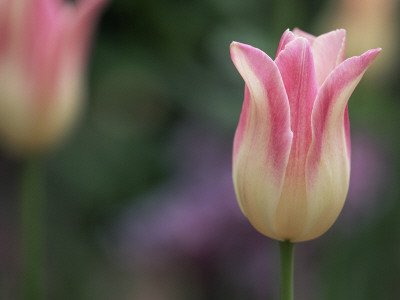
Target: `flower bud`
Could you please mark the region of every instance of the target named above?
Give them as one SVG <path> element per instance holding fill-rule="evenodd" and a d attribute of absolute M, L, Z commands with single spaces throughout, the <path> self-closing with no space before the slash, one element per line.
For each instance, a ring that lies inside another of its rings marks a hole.
<path fill-rule="evenodd" d="M 366 70 L 378 54 L 381 49 L 370 50 L 358 57 L 353 57 L 345 60 L 345 30 L 338 30 L 316 37 L 299 30 L 292 32 L 288 30 L 282 35 L 275 61 L 260 50 L 247 45 L 235 42 L 231 43 L 231 59 L 245 82 L 244 102 L 234 141 L 233 158 L 233 181 L 237 197 L 241 210 L 255 228 L 263 234 L 277 240 L 294 242 L 310 240 L 319 236 L 328 230 L 337 218 L 343 206 L 348 189 L 350 173 L 350 136 L 347 104 L 350 96 Z"/>
<path fill-rule="evenodd" d="M 86 64 L 88 48 L 94 23 L 105 1 L 101 0 L 81 0 L 76 3 L 66 2 L 62 0 L 0 0 L 0 138 L 3 144 L 11 151 L 23 154 L 41 152 L 57 143 L 68 131 L 75 122 L 79 113 L 85 93 L 84 75 Z"/>

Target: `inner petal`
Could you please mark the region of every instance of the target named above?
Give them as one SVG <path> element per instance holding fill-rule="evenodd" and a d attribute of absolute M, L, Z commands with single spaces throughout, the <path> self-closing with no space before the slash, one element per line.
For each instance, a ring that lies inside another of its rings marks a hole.
<path fill-rule="evenodd" d="M 316 74 L 319 85 L 322 85 L 325 80 L 329 74 L 331 72 L 345 59 L 346 33 L 344 29 L 340 29 L 318 36 L 312 44 L 312 48 L 316 70 Z"/>
<path fill-rule="evenodd" d="M 293 133 L 293 140 L 288 164 L 286 169 L 284 185 L 281 197 L 277 208 L 275 224 L 278 234 L 289 240 L 294 238 L 301 233 L 305 222 L 307 211 L 307 202 L 305 178 L 305 166 L 308 150 L 310 146 L 312 137 L 311 130 L 311 115 L 314 102 L 318 89 L 318 85 L 315 74 L 313 55 L 311 49 L 309 42 L 304 38 L 296 38 L 294 41 L 290 42 L 278 56 L 276 62 L 281 74 L 289 100 L 291 129 Z"/>

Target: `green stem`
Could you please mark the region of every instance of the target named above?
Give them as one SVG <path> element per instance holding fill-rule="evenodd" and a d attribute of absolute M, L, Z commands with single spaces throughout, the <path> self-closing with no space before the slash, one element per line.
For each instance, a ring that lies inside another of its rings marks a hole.
<path fill-rule="evenodd" d="M 288 241 L 280 242 L 281 269 L 281 300 L 293 300 L 293 262 L 294 244 Z"/>
<path fill-rule="evenodd" d="M 20 193 L 20 219 L 21 257 L 21 300 L 40 300 L 44 299 L 44 201 L 43 178 L 41 160 L 36 158 L 32 158 L 24 162 L 21 178 Z"/>

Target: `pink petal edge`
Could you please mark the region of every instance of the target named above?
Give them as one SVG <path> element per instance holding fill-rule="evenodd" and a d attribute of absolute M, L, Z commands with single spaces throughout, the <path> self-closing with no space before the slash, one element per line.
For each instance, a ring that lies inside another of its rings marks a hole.
<path fill-rule="evenodd" d="M 261 96 L 270 109 L 269 114 L 273 116 L 269 121 L 266 114 L 263 117 L 266 122 L 271 122 L 271 132 L 272 136 L 268 138 L 273 140 L 272 146 L 274 147 L 273 153 L 278 157 L 283 153 L 280 147 L 288 145 L 284 141 L 288 136 L 292 137 L 292 133 L 290 129 L 290 121 L 289 117 L 290 111 L 289 104 L 282 79 L 278 68 L 273 60 L 266 54 L 262 51 L 258 49 L 248 45 L 236 42 L 232 42 L 231 47 L 231 56 L 232 60 L 248 87 L 253 100 L 257 101 L 257 96 Z M 252 95 L 257 89 L 253 86 L 255 81 L 250 80 L 249 76 L 253 76 L 262 86 L 264 95 Z M 250 75 L 249 71 L 243 63 L 245 60 L 248 64 L 248 66 L 254 74 Z M 239 136 L 242 137 L 243 127 L 239 127 L 238 130 L 240 132 Z M 241 142 L 238 142 L 238 148 Z M 280 162 L 279 158 L 277 161 Z"/>
<path fill-rule="evenodd" d="M 342 209 L 348 189 L 350 169 L 349 125 L 348 120 L 347 103 L 351 95 L 367 69 L 379 53 L 380 49 L 370 50 L 358 57 L 353 57 L 346 60 L 331 73 L 321 87 L 316 100 L 312 114 L 312 122 L 313 138 L 306 164 L 307 192 L 308 205 L 307 212 L 311 217 L 307 219 L 303 232 L 295 241 L 303 241 L 318 237 L 331 227 Z"/>
<path fill-rule="evenodd" d="M 273 223 L 274 215 L 281 192 L 283 183 L 285 170 L 289 156 L 292 134 L 290 127 L 289 105 L 282 79 L 277 66 L 271 58 L 259 49 L 244 44 L 233 42 L 231 46 L 231 54 L 232 60 L 245 82 L 245 99 L 238 127 L 235 135 L 233 165 L 233 176 L 235 189 L 239 204 L 243 212 L 257 230 L 268 236 L 279 239 L 275 231 Z M 265 201 L 266 196 L 270 201 Z"/>
<path fill-rule="evenodd" d="M 334 113 L 344 114 L 349 98 L 365 72 L 382 49 L 378 48 L 366 52 L 360 56 L 350 58 L 341 63 L 328 77 L 320 89 L 317 96 L 312 114 L 312 120 L 313 142 L 309 154 L 309 164 L 317 164 L 321 155 L 321 151 L 324 144 L 323 140 L 327 132 L 328 122 L 337 120 L 333 117 L 340 117 L 331 115 Z M 338 124 L 336 126 L 344 126 L 344 124 Z"/>

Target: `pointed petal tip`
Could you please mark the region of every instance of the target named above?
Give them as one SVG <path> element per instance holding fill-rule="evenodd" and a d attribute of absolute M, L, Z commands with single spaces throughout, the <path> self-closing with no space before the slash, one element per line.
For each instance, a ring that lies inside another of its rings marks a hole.
<path fill-rule="evenodd" d="M 238 46 L 239 43 L 235 41 L 232 41 L 230 44 L 230 49 L 231 49 Z"/>
<path fill-rule="evenodd" d="M 289 28 L 288 28 L 283 32 L 282 36 L 284 36 L 288 34 L 294 34 L 292 30 Z"/>
<path fill-rule="evenodd" d="M 235 52 L 237 52 L 238 51 L 240 47 L 240 43 L 236 42 L 237 41 L 233 41 L 231 42 L 229 47 L 232 60 L 234 59 Z"/>
<path fill-rule="evenodd" d="M 368 53 L 371 60 L 371 64 L 372 62 L 372 61 L 376 60 L 375 59 L 382 50 L 382 48 L 375 48 L 377 49 L 372 49 L 366 52 Z"/>
<path fill-rule="evenodd" d="M 242 43 L 234 41 L 230 44 L 230 51 L 231 57 L 234 62 L 237 58 L 244 57 L 252 56 L 257 53 L 261 53 L 266 54 L 259 49 L 254 47 L 247 44 Z"/>
<path fill-rule="evenodd" d="M 232 41 L 230 45 L 230 47 L 231 51 L 237 49 L 243 48 L 244 47 L 249 45 L 247 45 L 236 41 Z"/>
<path fill-rule="evenodd" d="M 368 50 L 366 53 L 370 54 L 369 55 L 374 57 L 375 58 L 382 50 L 382 48 L 376 48 L 374 49 Z"/>
<path fill-rule="evenodd" d="M 242 44 L 238 42 L 234 41 L 232 41 L 229 48 L 230 48 L 231 59 L 234 61 L 234 57 L 235 57 L 240 53 L 240 49 Z"/>
<path fill-rule="evenodd" d="M 344 28 L 340 28 L 335 30 L 337 34 L 341 35 L 343 40 L 346 40 L 347 32 Z"/>
<path fill-rule="evenodd" d="M 377 48 L 375 49 L 371 49 L 367 51 L 358 57 L 362 58 L 360 57 L 364 57 L 366 58 L 372 62 L 377 56 L 380 52 L 381 52 L 382 48 Z"/>

